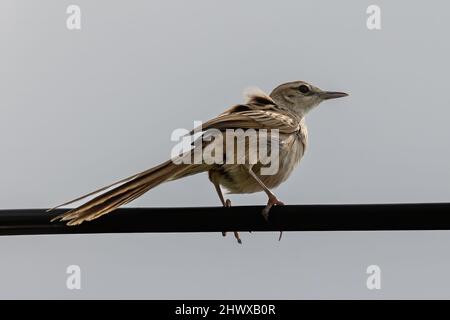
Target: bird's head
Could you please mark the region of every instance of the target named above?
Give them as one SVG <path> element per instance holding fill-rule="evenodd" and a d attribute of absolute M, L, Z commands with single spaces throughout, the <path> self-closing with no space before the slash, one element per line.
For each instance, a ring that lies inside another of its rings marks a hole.
<path fill-rule="evenodd" d="M 342 92 L 328 91 L 324 91 L 314 86 L 303 81 L 295 81 L 282 84 L 277 87 L 271 92 L 270 96 L 277 104 L 288 108 L 303 117 L 312 109 L 325 100 L 333 99 L 347 96 L 348 94 Z"/>

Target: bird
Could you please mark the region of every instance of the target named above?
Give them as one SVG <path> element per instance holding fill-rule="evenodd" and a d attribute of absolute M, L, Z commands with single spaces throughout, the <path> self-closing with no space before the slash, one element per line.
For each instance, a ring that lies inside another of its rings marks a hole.
<path fill-rule="evenodd" d="M 325 91 L 304 81 L 292 81 L 276 86 L 269 95 L 256 87 L 247 91 L 245 102 L 231 107 L 216 117 L 202 124 L 201 130 L 193 130 L 188 134 L 192 135 L 197 131 L 201 131 L 201 137 L 194 140 L 190 150 L 180 153 L 176 160 L 172 158 L 156 166 L 52 208 L 48 212 L 95 195 L 96 197 L 52 219 L 52 221 L 63 221 L 70 226 L 75 226 L 87 221 L 91 221 L 112 212 L 119 207 L 129 203 L 155 187 L 165 182 L 177 180 L 195 174 L 207 172 L 210 181 L 214 187 L 223 207 L 230 207 L 232 202 L 224 197 L 222 187 L 230 194 L 246 194 L 264 191 L 269 199 L 261 214 L 267 219 L 271 208 L 284 204 L 272 191 L 289 177 L 304 155 L 308 145 L 308 132 L 305 120 L 306 115 L 323 101 L 348 96 L 347 92 Z M 265 131 L 278 133 L 275 138 L 270 137 L 265 143 L 270 155 L 273 150 L 277 150 L 278 170 L 271 174 L 261 174 L 262 170 L 265 166 L 260 160 L 249 162 L 248 157 L 260 151 L 261 145 L 256 146 L 258 150 L 251 150 L 248 140 L 245 140 L 245 161 L 238 161 L 236 153 L 233 152 L 231 162 L 225 143 L 219 139 L 204 139 L 210 129 L 225 135 L 227 131 L 241 129 L 260 133 Z M 223 153 L 218 156 L 225 160 L 221 163 L 203 161 L 199 163 L 190 161 L 197 150 L 210 146 L 222 147 Z M 233 232 L 238 243 L 242 243 L 238 231 Z"/>

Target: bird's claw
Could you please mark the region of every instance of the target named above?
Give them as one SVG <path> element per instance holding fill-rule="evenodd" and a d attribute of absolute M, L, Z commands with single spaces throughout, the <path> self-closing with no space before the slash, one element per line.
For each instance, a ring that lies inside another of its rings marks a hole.
<path fill-rule="evenodd" d="M 234 235 L 236 239 L 239 244 L 242 244 L 242 242 L 240 238 L 239 233 L 236 231 L 234 231 Z"/>
<path fill-rule="evenodd" d="M 235 231 L 233 232 L 234 234 L 234 236 L 239 244 L 242 244 L 242 240 L 240 239 L 239 232 Z M 228 232 L 222 232 L 222 236 L 225 237 L 227 233 Z"/>
<path fill-rule="evenodd" d="M 267 203 L 266 207 L 262 210 L 262 214 L 265 220 L 268 221 L 269 219 L 269 213 L 271 209 L 274 205 L 279 206 L 284 205 L 284 203 L 276 198 L 277 197 L 269 197 L 268 203 Z M 281 240 L 283 232 L 284 231 L 280 231 L 280 235 L 278 241 L 282 241 Z"/>
<path fill-rule="evenodd" d="M 262 210 L 262 214 L 266 221 L 270 220 L 269 219 L 269 213 L 271 209 L 274 205 L 279 206 L 284 205 L 284 203 L 276 198 L 277 197 L 269 197 L 268 203 L 267 203 L 266 207 Z"/>
<path fill-rule="evenodd" d="M 268 221 L 269 219 L 269 214 L 270 208 L 269 208 L 266 206 L 262 211 L 261 213 L 265 220 Z"/>
<path fill-rule="evenodd" d="M 238 232 L 236 231 L 234 231 L 234 236 L 239 244 L 242 244 L 242 240 L 241 240 Z M 225 209 L 226 208 L 230 208 L 231 206 L 231 201 L 228 199 L 227 198 L 224 204 Z M 222 236 L 225 237 L 227 232 L 222 232 Z"/>

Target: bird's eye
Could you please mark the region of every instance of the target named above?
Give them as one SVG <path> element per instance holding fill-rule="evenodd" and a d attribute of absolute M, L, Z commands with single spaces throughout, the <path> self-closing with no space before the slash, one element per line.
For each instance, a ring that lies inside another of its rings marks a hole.
<path fill-rule="evenodd" d="M 306 85 L 302 84 L 304 85 L 300 85 L 299 88 L 298 88 L 301 93 L 306 94 L 310 92 L 310 88 Z"/>

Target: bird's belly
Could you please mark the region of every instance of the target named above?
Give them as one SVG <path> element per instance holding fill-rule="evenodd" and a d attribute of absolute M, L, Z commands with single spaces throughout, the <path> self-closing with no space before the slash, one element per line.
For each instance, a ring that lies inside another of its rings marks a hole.
<path fill-rule="evenodd" d="M 279 154 L 279 162 L 278 169 L 276 169 L 270 174 L 263 174 L 261 169 L 268 166 L 257 163 L 252 169 L 264 184 L 264 185 L 270 189 L 277 187 L 289 177 L 303 155 L 304 150 L 302 142 L 296 137 L 292 137 L 293 141 L 287 141 L 282 145 L 280 145 Z M 224 187 L 231 193 L 251 193 L 263 191 L 263 189 L 259 183 L 254 179 L 243 165 L 236 165 L 223 165 L 221 169 L 221 175 L 220 184 Z"/>

